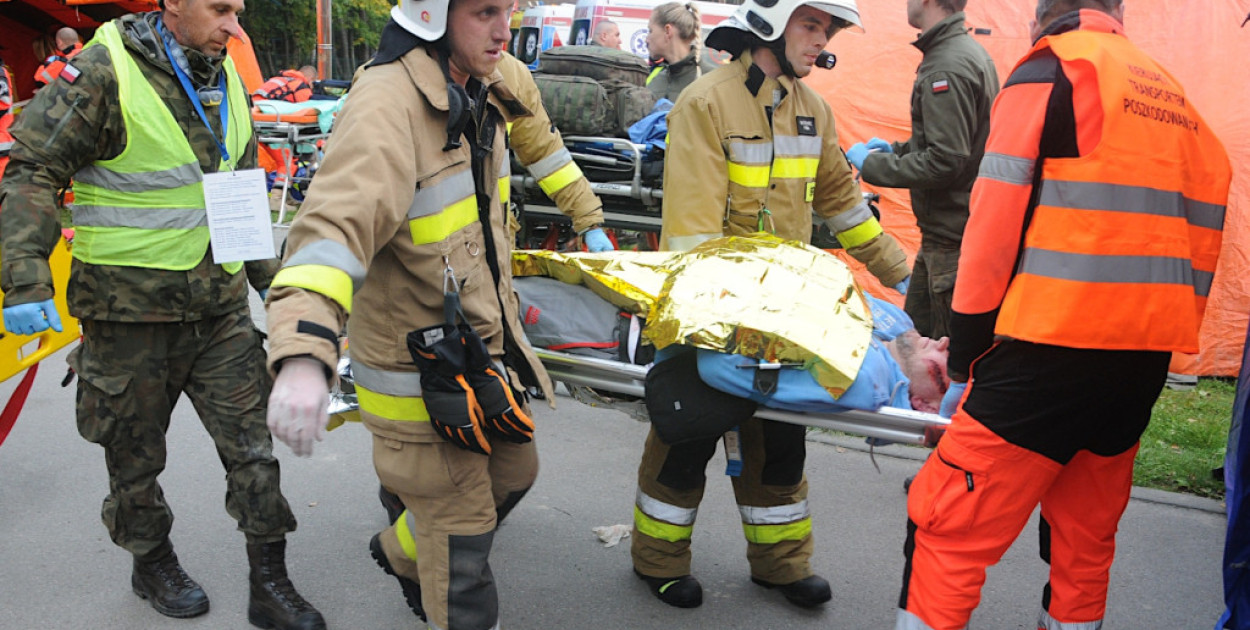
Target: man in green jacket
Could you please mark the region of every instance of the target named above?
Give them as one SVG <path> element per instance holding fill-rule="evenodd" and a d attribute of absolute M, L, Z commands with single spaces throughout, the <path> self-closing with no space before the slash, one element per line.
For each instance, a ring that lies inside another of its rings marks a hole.
<path fill-rule="evenodd" d="M 949 336 L 951 306 L 962 236 L 969 214 L 970 193 L 979 168 L 989 130 L 990 109 L 1000 87 L 995 67 L 986 50 L 968 35 L 963 10 L 968 0 L 907 0 L 909 24 L 923 31 L 913 45 L 923 52 L 911 99 L 912 135 L 908 140 L 892 144 L 878 138 L 853 145 L 847 152 L 848 159 L 860 170 L 862 180 L 872 185 L 910 189 L 912 209 L 923 237 L 906 294 L 905 309 L 921 335 L 934 338 Z"/>
<path fill-rule="evenodd" d="M 10 334 L 37 334 L 48 328 L 61 329 L 47 256 L 60 237 L 58 192 L 73 182 L 74 260 L 67 291 L 69 312 L 82 322 L 83 341 L 67 359 L 78 376 L 77 425 L 82 437 L 103 447 L 110 483 L 101 516 L 113 542 L 133 555 L 132 590 L 163 615 L 184 619 L 208 612 L 206 592 L 182 569 L 169 538 L 174 518 L 157 480 L 167 461 L 165 437 L 176 402 L 185 393 L 195 407 L 225 469 L 225 506 L 246 538 L 250 569 L 249 622 L 266 629 L 324 630 L 323 616 L 296 592 L 286 573 L 285 537 L 297 523 L 279 487 L 279 470 L 265 416 L 270 387 L 261 335 L 252 322 L 248 301 L 248 284 L 264 294 L 279 266 L 275 258 L 244 263 L 214 261 L 207 222 L 206 179 L 223 170 L 254 176 L 257 152 L 246 90 L 225 51 L 228 38 L 238 36 L 243 0 L 162 0 L 161 11 L 128 15 L 100 26 L 91 42 L 30 104 L 12 130 L 15 141 L 0 193 L 0 245 L 4 253 L 0 270 L 5 326 Z"/>

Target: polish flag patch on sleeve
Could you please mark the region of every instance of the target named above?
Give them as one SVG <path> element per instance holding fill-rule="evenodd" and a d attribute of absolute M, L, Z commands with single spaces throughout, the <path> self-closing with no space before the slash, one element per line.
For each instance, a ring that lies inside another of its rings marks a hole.
<path fill-rule="evenodd" d="M 81 74 L 79 70 L 73 66 L 68 64 L 65 64 L 60 72 L 59 77 L 69 83 L 74 83 Z"/>
<path fill-rule="evenodd" d="M 949 85 L 948 80 L 943 79 L 932 83 L 932 93 L 943 93 L 949 90 Z"/>

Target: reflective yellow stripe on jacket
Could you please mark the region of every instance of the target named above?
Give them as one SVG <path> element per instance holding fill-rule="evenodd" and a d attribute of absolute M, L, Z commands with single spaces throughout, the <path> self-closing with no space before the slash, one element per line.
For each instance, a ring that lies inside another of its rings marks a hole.
<path fill-rule="evenodd" d="M 324 239 L 309 244 L 291 256 L 275 276 L 270 288 L 285 286 L 300 288 L 318 293 L 338 303 L 347 313 L 351 312 L 354 293 L 364 282 L 365 268 L 344 244 Z"/>
<path fill-rule="evenodd" d="M 410 229 L 414 244 L 421 245 L 440 242 L 455 232 L 478 220 L 478 210 L 474 182 L 471 167 L 466 164 L 462 170 L 451 174 L 430 185 L 417 190 L 407 213 Z"/>

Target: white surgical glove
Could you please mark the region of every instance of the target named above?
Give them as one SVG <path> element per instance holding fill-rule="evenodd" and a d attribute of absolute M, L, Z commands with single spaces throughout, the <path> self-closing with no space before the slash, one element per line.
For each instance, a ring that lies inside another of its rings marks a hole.
<path fill-rule="evenodd" d="M 305 457 L 312 456 L 314 441 L 323 441 L 328 421 L 329 389 L 324 364 L 314 359 L 303 357 L 297 357 L 283 361 L 270 395 L 267 414 L 267 425 L 273 436 L 289 446 L 297 456 Z"/>

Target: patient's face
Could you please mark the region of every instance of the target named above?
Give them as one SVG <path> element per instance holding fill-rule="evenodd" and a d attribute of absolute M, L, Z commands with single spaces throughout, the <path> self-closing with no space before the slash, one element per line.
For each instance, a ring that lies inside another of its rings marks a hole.
<path fill-rule="evenodd" d="M 920 411 L 935 412 L 939 410 L 942 398 L 949 386 L 949 380 L 946 369 L 949 342 L 947 338 L 934 339 L 921 336 L 913 330 L 896 337 L 903 359 L 901 368 L 910 381 L 909 391 L 913 409 Z"/>

